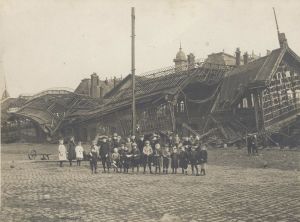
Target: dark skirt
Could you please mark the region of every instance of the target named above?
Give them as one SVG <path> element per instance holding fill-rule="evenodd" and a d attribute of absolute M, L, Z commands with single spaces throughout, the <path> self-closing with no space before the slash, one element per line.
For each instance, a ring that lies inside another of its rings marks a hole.
<path fill-rule="evenodd" d="M 171 158 L 171 168 L 175 169 L 173 168 L 177 169 L 178 167 L 178 159 L 176 158 L 177 159 L 173 158 L 175 159 Z"/>
<path fill-rule="evenodd" d="M 161 158 L 162 160 L 161 156 L 154 156 L 153 159 L 154 159 L 153 164 L 154 162 L 154 166 L 159 167 L 161 166 Z"/>

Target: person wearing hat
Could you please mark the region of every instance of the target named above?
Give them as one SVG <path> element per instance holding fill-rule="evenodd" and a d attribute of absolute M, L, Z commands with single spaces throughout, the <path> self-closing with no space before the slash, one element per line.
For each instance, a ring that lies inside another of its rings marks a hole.
<path fill-rule="evenodd" d="M 197 163 L 198 165 L 198 158 L 199 160 L 198 155 L 199 153 L 197 151 L 195 146 L 192 146 L 189 158 L 191 165 L 192 171 L 192 175 L 195 175 L 194 169 L 196 169 L 196 176 L 199 176 L 198 168 Z"/>
<path fill-rule="evenodd" d="M 112 143 L 112 149 L 120 147 L 120 140 L 118 138 L 118 134 L 116 133 L 113 134 Z"/>
<path fill-rule="evenodd" d="M 106 167 L 108 172 L 109 172 L 110 164 L 109 159 L 110 151 L 110 147 L 107 141 L 107 137 L 105 136 L 102 137 L 102 142 L 100 144 L 100 156 L 102 164 L 104 171 L 102 172 L 106 173 Z"/>
<path fill-rule="evenodd" d="M 92 173 L 92 174 L 95 173 L 96 175 L 97 171 L 97 162 L 99 155 L 99 147 L 97 146 L 97 142 L 95 139 L 92 144 L 91 149 L 89 154 L 90 158 L 90 165 Z"/>
<path fill-rule="evenodd" d="M 190 151 L 191 149 L 192 143 L 190 139 L 188 138 L 190 137 L 185 137 L 183 143 L 182 144 L 185 148 L 186 151 Z"/>
<path fill-rule="evenodd" d="M 173 173 L 177 174 L 177 171 L 179 159 L 179 155 L 177 151 L 177 147 L 175 146 L 174 145 L 173 150 L 171 156 L 171 162 L 172 174 L 175 174 Z"/>
<path fill-rule="evenodd" d="M 188 159 L 188 153 L 186 151 L 184 145 L 183 147 L 182 145 L 181 150 L 179 154 L 179 166 L 182 170 L 182 174 L 186 174 L 187 175 Z"/>
<path fill-rule="evenodd" d="M 123 143 L 121 143 L 121 146 L 118 150 L 120 156 L 120 160 L 119 165 L 120 171 L 121 173 L 124 166 L 124 155 L 123 154 L 125 150 L 125 144 Z"/>
<path fill-rule="evenodd" d="M 159 143 L 158 142 L 155 146 L 155 148 L 153 152 L 154 161 L 152 162 L 154 162 L 155 170 L 155 175 L 158 171 L 160 175 L 161 171 L 161 166 L 162 160 L 161 162 L 162 154 L 161 147 Z"/>
<path fill-rule="evenodd" d="M 152 160 L 153 150 L 151 146 L 149 141 L 146 141 L 143 150 L 144 162 L 143 160 L 144 169 L 144 173 L 146 173 L 146 165 L 148 164 L 149 169 L 151 174 L 152 174 L 151 166 Z"/>
<path fill-rule="evenodd" d="M 171 148 L 172 147 L 174 146 L 174 141 L 172 135 L 169 135 L 167 138 L 167 142 Z"/>
<path fill-rule="evenodd" d="M 166 144 L 163 150 L 162 149 L 163 165 L 163 173 L 169 174 L 168 173 L 168 171 L 170 159 L 171 155 L 169 149 L 169 144 Z"/>
<path fill-rule="evenodd" d="M 137 136 L 133 135 L 131 137 L 131 143 L 136 143 L 136 137 Z"/>
<path fill-rule="evenodd" d="M 151 142 L 151 146 L 153 147 L 153 152 L 155 149 L 156 144 L 160 144 L 159 143 L 158 135 L 157 134 L 153 134 Z"/>
<path fill-rule="evenodd" d="M 68 158 L 70 166 L 71 168 L 72 164 L 72 161 L 76 159 L 75 147 L 76 147 L 74 136 L 72 136 L 69 141 L 68 144 Z"/>
<path fill-rule="evenodd" d="M 137 173 L 139 172 L 139 168 L 141 157 L 139 149 L 138 150 L 137 145 L 136 143 L 132 143 L 132 153 L 131 151 L 132 158 L 131 162 L 132 172 L 134 172 L 134 167 L 137 167 Z"/>
<path fill-rule="evenodd" d="M 60 165 L 61 168 L 63 166 L 63 162 L 67 160 L 67 150 L 65 146 L 64 145 L 64 140 L 62 139 L 59 140 L 58 154 Z"/>
<path fill-rule="evenodd" d="M 143 152 L 143 148 L 145 144 L 144 135 L 140 135 L 138 140 L 137 141 L 137 146 L 141 154 Z"/>
<path fill-rule="evenodd" d="M 122 156 L 123 154 L 123 163 L 124 173 L 128 173 L 128 170 L 130 165 L 130 161 L 132 156 L 130 152 L 129 151 L 128 147 L 125 146 L 124 150 Z"/>
<path fill-rule="evenodd" d="M 130 137 L 126 137 L 128 138 L 125 140 L 127 140 L 125 144 L 125 145 L 128 149 L 130 153 L 132 150 L 132 143 Z"/>
<path fill-rule="evenodd" d="M 201 169 L 200 174 L 202 175 L 206 175 L 206 166 L 208 158 L 208 154 L 207 151 L 206 146 L 205 144 L 201 146 L 201 149 L 199 155 L 200 162 L 199 162 L 201 165 Z"/>

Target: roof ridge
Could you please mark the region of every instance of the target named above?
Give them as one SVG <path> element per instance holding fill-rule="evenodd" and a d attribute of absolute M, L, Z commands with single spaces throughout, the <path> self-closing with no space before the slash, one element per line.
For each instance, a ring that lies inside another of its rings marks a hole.
<path fill-rule="evenodd" d="M 256 81 L 258 77 L 258 75 L 259 77 L 261 73 L 266 64 L 270 61 L 271 57 L 271 54 L 275 52 L 277 50 L 281 50 L 280 54 L 279 54 L 277 59 L 271 72 L 270 75 L 271 76 L 274 71 L 275 65 L 277 69 L 278 63 L 278 61 L 281 56 L 280 56 L 282 53 L 284 51 L 284 54 L 286 50 L 284 50 L 286 48 L 284 48 L 282 51 L 282 48 L 277 48 L 279 49 L 272 50 L 272 52 L 268 55 L 266 56 L 267 58 L 263 64 L 260 68 L 256 75 L 254 80 L 252 81 Z"/>

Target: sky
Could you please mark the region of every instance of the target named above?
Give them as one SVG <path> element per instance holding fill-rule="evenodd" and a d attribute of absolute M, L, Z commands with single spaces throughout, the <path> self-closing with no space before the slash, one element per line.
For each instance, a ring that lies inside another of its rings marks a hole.
<path fill-rule="evenodd" d="M 75 89 L 83 78 L 88 78 L 95 71 L 103 81 L 106 78 L 125 76 L 131 72 L 131 7 L 135 7 L 136 21 L 136 70 L 137 74 L 173 65 L 173 60 L 179 48 L 180 41 L 185 54 L 192 53 L 198 58 L 205 58 L 210 53 L 223 51 L 233 55 L 237 47 L 241 48 L 242 53 L 247 52 L 265 55 L 267 49 L 271 50 L 279 47 L 272 7 L 275 7 L 280 31 L 285 32 L 290 48 L 300 56 L 300 30 L 299 26 L 300 16 L 300 0 L 277 0 L 249 0 L 245 1 L 231 0 L 148 0 L 131 1 L 123 0 L 0 0 L 0 63 L 1 93 L 6 82 L 7 89 L 12 97 L 16 97 L 21 94 L 34 94 L 47 89 L 57 87 L 65 87 Z"/>

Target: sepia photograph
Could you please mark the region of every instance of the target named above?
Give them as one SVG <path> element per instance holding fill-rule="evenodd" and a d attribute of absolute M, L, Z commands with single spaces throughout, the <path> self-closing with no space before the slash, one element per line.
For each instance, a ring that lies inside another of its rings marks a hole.
<path fill-rule="evenodd" d="M 0 222 L 55 222 L 63 221 L 112 222 L 116 221 L 139 222 L 300 222 L 300 1 L 296 0 L 125 0 L 0 0 L 0 34 L 1 162 Z"/>

